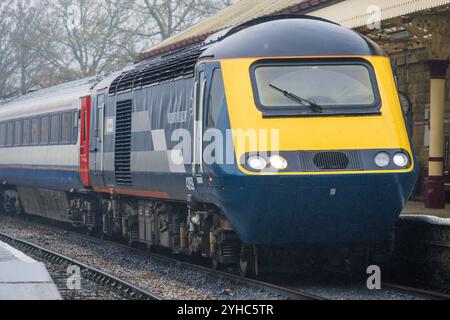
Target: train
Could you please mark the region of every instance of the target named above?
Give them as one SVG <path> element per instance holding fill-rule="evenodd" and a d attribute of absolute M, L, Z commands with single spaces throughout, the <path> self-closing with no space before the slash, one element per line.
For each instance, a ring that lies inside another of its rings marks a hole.
<path fill-rule="evenodd" d="M 215 33 L 202 42 L 190 45 L 137 62 L 115 73 L 80 80 L 26 94 L 0 105 L 0 198 L 5 212 L 23 212 L 71 224 L 95 233 L 154 248 L 165 248 L 176 254 L 197 255 L 210 258 L 214 266 L 236 265 L 245 276 L 258 271 L 259 248 L 294 248 L 298 246 L 332 246 L 340 244 L 370 244 L 391 237 L 395 223 L 411 193 L 417 177 L 417 168 L 389 57 L 376 43 L 364 36 L 330 21 L 310 16 L 282 15 L 258 18 Z"/>

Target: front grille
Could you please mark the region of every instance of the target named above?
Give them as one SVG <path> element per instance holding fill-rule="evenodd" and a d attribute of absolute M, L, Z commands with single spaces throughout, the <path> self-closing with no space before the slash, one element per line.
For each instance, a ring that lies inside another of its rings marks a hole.
<path fill-rule="evenodd" d="M 340 170 L 347 169 L 349 165 L 349 160 L 347 156 L 342 152 L 320 152 L 315 155 L 313 161 L 316 167 L 323 170 Z"/>
<path fill-rule="evenodd" d="M 119 186 L 132 186 L 131 167 L 131 140 L 132 104 L 132 100 L 126 100 L 124 101 L 117 102 L 116 107 L 115 149 L 115 174 L 116 184 Z"/>
<path fill-rule="evenodd" d="M 361 156 L 358 151 L 323 151 L 319 152 L 300 152 L 301 171 L 306 172 L 330 171 L 349 170 L 363 170 L 363 166 Z"/>

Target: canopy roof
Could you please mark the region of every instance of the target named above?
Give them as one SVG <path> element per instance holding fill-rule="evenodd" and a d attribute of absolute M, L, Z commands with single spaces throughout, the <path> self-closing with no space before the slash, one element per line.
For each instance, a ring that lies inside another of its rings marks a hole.
<path fill-rule="evenodd" d="M 344 0 L 242 0 L 211 17 L 145 51 L 140 56 L 141 60 L 152 56 L 163 53 L 205 40 L 210 35 L 224 29 L 236 26 L 262 16 L 279 14 L 294 13 L 307 14 L 327 19 L 338 23 L 347 28 L 359 28 L 367 25 L 373 16 L 373 6 L 379 7 L 382 21 L 425 10 L 449 4 L 450 0 Z"/>

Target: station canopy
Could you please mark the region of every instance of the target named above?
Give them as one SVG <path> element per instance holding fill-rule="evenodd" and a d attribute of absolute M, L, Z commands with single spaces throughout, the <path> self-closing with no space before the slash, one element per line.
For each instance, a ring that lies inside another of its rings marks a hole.
<path fill-rule="evenodd" d="M 262 16 L 282 14 L 306 14 L 330 20 L 340 24 L 345 27 L 370 33 L 366 26 L 372 23 L 377 10 L 382 21 L 387 21 L 417 13 L 442 7 L 447 10 L 450 0 L 241 0 L 235 4 L 206 19 L 151 48 L 141 53 L 139 58 L 144 59 L 203 41 L 212 34 L 221 30 L 232 27 Z M 404 29 L 396 22 L 397 29 L 387 29 L 383 27 L 383 32 L 393 33 Z M 372 37 L 382 37 L 387 35 L 374 32 Z"/>

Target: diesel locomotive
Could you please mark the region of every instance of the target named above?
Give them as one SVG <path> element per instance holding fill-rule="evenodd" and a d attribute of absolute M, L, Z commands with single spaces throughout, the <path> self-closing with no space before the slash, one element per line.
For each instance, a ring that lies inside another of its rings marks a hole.
<path fill-rule="evenodd" d="M 258 248 L 303 245 L 368 244 L 388 238 L 414 186 L 417 170 L 389 58 L 377 44 L 364 36 L 329 21 L 307 16 L 273 16 L 260 18 L 216 33 L 201 43 L 188 46 L 137 63 L 113 74 L 85 79 L 26 94 L 0 106 L 0 192 L 4 210 L 39 215 L 103 234 L 152 247 L 163 247 L 180 254 L 199 254 L 211 258 L 215 266 L 237 263 L 244 274 L 257 271 Z"/>

